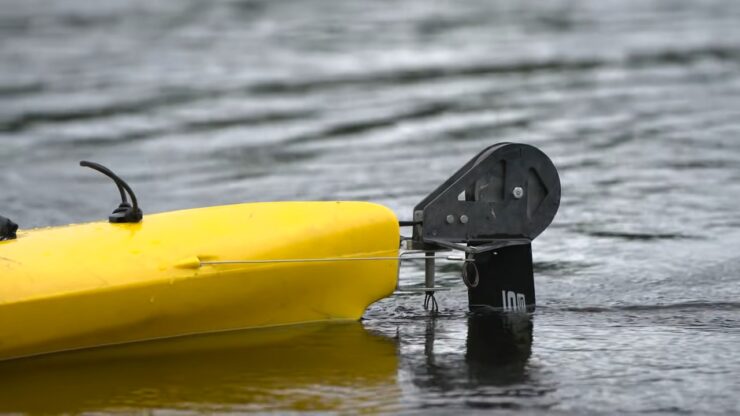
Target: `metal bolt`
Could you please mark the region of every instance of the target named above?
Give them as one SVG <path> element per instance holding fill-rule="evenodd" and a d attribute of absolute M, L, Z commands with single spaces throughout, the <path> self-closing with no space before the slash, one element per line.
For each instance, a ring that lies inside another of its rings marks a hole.
<path fill-rule="evenodd" d="M 454 215 L 450 214 L 446 216 L 446 222 L 449 224 L 453 224 L 455 222 L 455 218 Z"/>
<path fill-rule="evenodd" d="M 515 187 L 512 192 L 514 198 L 519 199 L 524 195 L 524 192 L 522 188 L 520 187 Z"/>
<path fill-rule="evenodd" d="M 460 216 L 460 222 L 463 224 L 467 224 L 469 219 L 468 216 L 463 214 L 463 215 Z"/>

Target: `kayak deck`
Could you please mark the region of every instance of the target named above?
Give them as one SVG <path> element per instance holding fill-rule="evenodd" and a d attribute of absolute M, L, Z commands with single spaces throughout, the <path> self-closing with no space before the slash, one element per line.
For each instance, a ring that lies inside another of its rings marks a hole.
<path fill-rule="evenodd" d="M 149 215 L 139 224 L 114 224 L 100 222 L 19 232 L 18 239 L 0 243 L 0 360 L 57 351 L 212 332 L 330 320 L 358 320 L 369 304 L 392 293 L 396 285 L 398 260 L 283 262 L 251 264 L 208 264 L 217 261 L 386 257 L 398 256 L 399 231 L 396 216 L 382 205 L 360 202 L 271 202 L 212 207 Z M 204 262 L 193 267 L 192 259 Z"/>

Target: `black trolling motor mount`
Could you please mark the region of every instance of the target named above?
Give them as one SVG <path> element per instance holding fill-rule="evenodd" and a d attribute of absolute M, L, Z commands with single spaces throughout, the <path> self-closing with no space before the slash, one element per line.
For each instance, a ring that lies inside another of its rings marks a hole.
<path fill-rule="evenodd" d="M 462 271 L 463 281 L 468 286 L 469 309 L 494 308 L 509 311 L 534 311 L 535 297 L 531 242 L 551 224 L 559 207 L 561 192 L 559 176 L 554 164 L 543 152 L 531 145 L 512 143 L 499 143 L 486 148 L 474 157 L 415 207 L 412 221 L 403 221 L 399 225 L 413 227 L 413 236 L 402 240 L 405 249 L 425 252 L 425 307 L 438 308 L 433 293 L 441 288 L 435 287 L 435 252 L 457 250 L 466 253 Z"/>

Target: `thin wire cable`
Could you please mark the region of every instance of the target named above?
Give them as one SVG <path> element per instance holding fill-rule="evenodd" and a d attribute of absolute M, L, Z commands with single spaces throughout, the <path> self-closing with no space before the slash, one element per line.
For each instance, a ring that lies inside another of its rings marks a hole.
<path fill-rule="evenodd" d="M 298 263 L 321 262 L 363 261 L 418 260 L 431 258 L 435 258 L 434 256 L 377 256 L 375 257 L 352 257 L 320 258 L 298 259 L 271 259 L 249 260 L 231 260 L 209 261 L 201 261 L 200 265 L 222 265 L 245 264 L 260 264 L 283 263 Z M 437 257 L 436 258 L 442 260 L 465 262 L 473 261 L 468 259 L 453 257 L 447 257 L 443 258 Z"/>

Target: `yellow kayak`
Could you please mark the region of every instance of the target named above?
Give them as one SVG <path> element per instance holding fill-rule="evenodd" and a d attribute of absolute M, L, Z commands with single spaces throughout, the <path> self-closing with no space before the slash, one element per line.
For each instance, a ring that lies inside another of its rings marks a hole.
<path fill-rule="evenodd" d="M 86 161 L 79 163 L 111 178 L 118 190 L 122 201 L 105 222 L 21 231 L 10 219 L 0 216 L 0 360 L 78 349 L 199 334 L 314 322 L 358 320 L 370 303 L 392 294 L 397 285 L 399 257 L 417 250 L 425 262 L 424 286 L 409 289 L 425 294 L 424 306 L 436 311 L 435 252 L 454 250 L 464 252 L 462 277 L 468 288 L 469 307 L 524 312 L 535 308 L 531 241 L 552 222 L 560 202 L 560 183 L 556 168 L 545 154 L 530 145 L 498 143 L 483 150 L 414 207 L 412 220 L 399 222 L 392 210 L 380 205 L 362 202 L 269 202 L 194 209 L 143 216 L 131 186 L 103 165 Z M 400 227 L 409 227 L 412 235 L 404 238 L 404 253 L 400 253 Z"/>
<path fill-rule="evenodd" d="M 17 239 L 0 242 L 0 360 L 60 351 L 195 334 L 331 320 L 358 320 L 369 304 L 391 294 L 396 286 L 398 270 L 399 223 L 393 211 L 380 205 L 362 202 L 271 202 L 212 207 L 147 215 L 141 222 L 119 224 L 103 222 L 19 231 Z"/>

